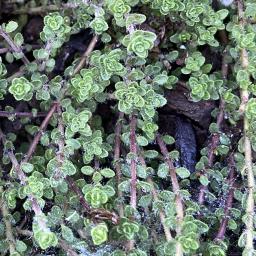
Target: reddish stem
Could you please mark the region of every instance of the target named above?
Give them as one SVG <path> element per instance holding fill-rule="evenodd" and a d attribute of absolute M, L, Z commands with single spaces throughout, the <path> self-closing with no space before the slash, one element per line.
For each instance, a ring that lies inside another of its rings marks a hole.
<path fill-rule="evenodd" d="M 131 175 L 131 193 L 130 204 L 135 210 L 136 208 L 137 194 L 136 189 L 137 181 L 136 162 L 137 153 L 136 136 L 136 129 L 137 117 L 136 119 L 135 115 L 132 115 L 130 121 L 130 151 L 133 155 L 131 161 L 131 165 L 130 169 Z"/>
<path fill-rule="evenodd" d="M 4 111 L 0 111 L 0 117 L 9 117 L 13 116 L 18 117 L 29 117 L 31 118 L 44 117 L 48 114 L 44 112 L 38 112 L 38 113 L 34 115 L 33 113 L 29 112 L 12 112 Z"/>
<path fill-rule="evenodd" d="M 21 162 L 28 162 L 32 156 L 40 139 L 48 124 L 49 123 L 52 116 L 56 110 L 58 103 L 54 102 L 52 106 L 42 123 L 37 134 L 36 135 L 33 140 L 23 161 Z"/>
<path fill-rule="evenodd" d="M 114 165 L 116 173 L 117 189 L 118 199 L 121 200 L 123 196 L 122 191 L 120 191 L 118 187 L 121 182 L 122 176 L 120 162 L 120 151 L 121 139 L 122 121 L 124 117 L 124 113 L 123 112 L 119 112 L 118 120 L 117 121 L 115 131 L 115 139 L 114 158 Z M 122 203 L 119 203 L 118 211 L 120 216 L 120 217 L 124 216 L 124 211 Z"/>
<path fill-rule="evenodd" d="M 22 58 L 21 58 L 24 64 L 26 64 L 26 65 L 30 63 L 26 56 L 24 54 L 22 50 L 22 48 L 15 44 L 15 43 L 9 35 L 9 34 L 4 31 L 0 25 L 0 34 L 5 40 L 12 49 L 14 52 L 23 54 Z"/>
<path fill-rule="evenodd" d="M 69 176 L 65 176 L 67 177 L 65 178 L 68 183 L 69 186 L 78 197 L 81 204 L 84 209 L 88 212 L 90 211 L 90 207 L 86 200 L 85 199 L 82 193 L 78 187 L 75 183 L 73 179 Z"/>
<path fill-rule="evenodd" d="M 176 197 L 175 201 L 176 203 L 176 211 L 178 220 L 176 221 L 178 222 L 177 229 L 177 233 L 178 235 L 181 231 L 181 223 L 183 219 L 184 215 L 183 205 L 182 203 L 182 199 L 179 193 L 179 189 L 180 191 L 178 180 L 176 174 L 176 170 L 172 161 L 169 156 L 169 153 L 167 149 L 166 145 L 159 134 L 158 134 L 156 138 L 157 138 L 157 142 L 164 157 L 165 161 L 167 164 L 168 165 L 171 179 L 173 191 L 175 193 Z"/>
<path fill-rule="evenodd" d="M 20 181 L 23 186 L 27 185 L 27 178 L 25 174 L 22 170 L 14 153 L 12 153 L 14 152 L 9 150 L 7 153 L 9 157 L 13 167 L 16 171 L 17 174 Z M 38 216 L 42 215 L 42 211 L 40 206 L 37 200 L 33 195 L 29 195 L 28 197 L 31 202 L 32 208 L 32 209 L 37 217 Z M 0 139 L 2 140 L 3 146 L 6 142 L 6 138 L 1 129 L 0 130 Z M 46 221 L 43 219 L 41 220 L 40 221 L 40 227 L 43 229 L 47 229 Z"/>
<path fill-rule="evenodd" d="M 97 35 L 94 35 L 94 36 L 91 41 L 88 47 L 82 56 L 80 61 L 77 66 L 76 66 L 74 70 L 74 74 L 76 74 L 83 68 L 87 61 L 90 54 L 94 49 L 99 38 Z"/>
<path fill-rule="evenodd" d="M 159 210 L 159 215 L 160 221 L 163 227 L 165 235 L 167 241 L 171 241 L 172 240 L 172 236 L 169 228 L 166 224 L 166 216 L 164 210 L 160 209 Z M 148 177 L 147 180 L 148 183 L 151 184 L 152 188 L 152 190 L 151 188 L 153 198 L 156 203 L 159 199 L 158 198 L 158 194 L 157 190 L 154 186 L 154 183 L 151 177 Z M 139 160 L 144 167 L 146 167 L 146 163 L 144 158 L 141 156 L 140 155 Z"/>
<path fill-rule="evenodd" d="M 214 133 L 212 136 L 211 140 L 210 147 L 208 154 L 208 168 L 211 168 L 213 165 L 214 160 L 215 156 L 215 151 L 219 143 L 219 135 L 218 133 Z M 217 116 L 217 120 L 216 122 L 218 129 L 219 130 L 224 119 L 224 116 L 225 102 L 222 98 L 220 101 L 219 110 L 219 112 Z M 222 77 L 224 81 L 227 79 L 228 69 L 228 65 L 226 62 L 226 56 L 227 58 L 226 51 L 225 50 L 224 55 L 222 61 Z M 203 204 L 205 199 L 205 194 L 208 188 L 208 186 L 201 185 L 200 188 L 198 199 L 199 204 Z M 207 171 L 205 170 L 201 173 L 203 174 Z"/>
<path fill-rule="evenodd" d="M 228 180 L 229 190 L 226 201 L 224 212 L 224 216 L 221 221 L 219 229 L 215 238 L 217 240 L 223 240 L 226 232 L 227 224 L 229 219 L 229 215 L 230 209 L 232 206 L 234 198 L 234 193 L 235 187 L 234 189 L 235 177 L 235 165 L 234 161 L 233 156 L 231 156 L 230 165 L 229 177 Z"/>

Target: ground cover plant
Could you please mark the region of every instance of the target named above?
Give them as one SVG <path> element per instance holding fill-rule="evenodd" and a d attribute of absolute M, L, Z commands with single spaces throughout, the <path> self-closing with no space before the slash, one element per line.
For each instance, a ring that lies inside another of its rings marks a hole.
<path fill-rule="evenodd" d="M 255 214 L 256 88 L 256 4 L 255 0 L 69 0 L 0 0 L 0 228 L 0 254 L 13 256 L 24 255 L 107 255 L 111 256 L 178 255 L 206 255 L 213 256 L 236 255 L 256 255 L 254 245 L 256 218 Z"/>

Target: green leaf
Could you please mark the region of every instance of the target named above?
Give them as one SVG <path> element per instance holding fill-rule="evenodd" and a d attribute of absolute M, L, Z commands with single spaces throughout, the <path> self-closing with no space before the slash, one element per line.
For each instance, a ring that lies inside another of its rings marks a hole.
<path fill-rule="evenodd" d="M 229 218 L 228 224 L 228 228 L 231 230 L 236 230 L 238 226 L 236 222 L 234 221 L 236 220 L 230 219 Z"/>
<path fill-rule="evenodd" d="M 61 169 L 65 175 L 69 175 L 70 176 L 75 174 L 76 172 L 76 168 L 72 162 L 66 159 L 65 159 L 62 165 Z"/>
<path fill-rule="evenodd" d="M 91 235 L 94 245 L 99 245 L 105 242 L 106 240 L 107 242 L 108 235 L 107 237 L 108 233 L 108 229 L 106 225 L 107 224 L 98 224 L 98 225 L 92 228 L 91 231 Z"/>
<path fill-rule="evenodd" d="M 61 227 L 61 232 L 62 236 L 66 241 L 71 242 L 74 240 L 74 236 L 72 230 L 68 227 L 62 224 Z"/>
<path fill-rule="evenodd" d="M 32 172 L 34 168 L 33 164 L 24 162 L 24 163 L 21 164 L 21 168 L 24 172 L 28 173 Z"/>
<path fill-rule="evenodd" d="M 169 173 L 169 169 L 167 165 L 165 163 L 161 163 L 163 164 L 160 164 L 158 168 L 157 175 L 161 178 L 165 178 L 167 177 Z"/>
<path fill-rule="evenodd" d="M 189 170 L 183 167 L 178 167 L 180 168 L 176 168 L 176 172 L 180 178 L 184 179 L 189 177 L 190 175 L 190 174 Z"/>
<path fill-rule="evenodd" d="M 168 145 L 171 145 L 175 143 L 175 140 L 172 136 L 168 135 L 164 135 L 162 138 L 164 142 Z"/>
<path fill-rule="evenodd" d="M 105 168 L 101 170 L 100 171 L 101 175 L 107 178 L 111 178 L 115 176 L 115 172 L 111 169 L 109 168 Z"/>
<path fill-rule="evenodd" d="M 94 173 L 94 169 L 90 166 L 84 166 L 81 168 L 81 172 L 86 175 L 92 175 Z"/>
<path fill-rule="evenodd" d="M 16 45 L 21 46 L 22 46 L 23 42 L 24 44 L 24 39 L 21 33 L 16 33 L 16 35 L 14 37 L 14 41 Z"/>
<path fill-rule="evenodd" d="M 27 246 L 24 242 L 20 240 L 16 240 L 16 242 L 15 246 L 17 251 L 21 253 L 23 253 L 27 250 Z"/>
<path fill-rule="evenodd" d="M 209 181 L 207 177 L 203 175 L 201 175 L 199 179 L 200 183 L 204 186 L 207 186 L 209 183 Z"/>
<path fill-rule="evenodd" d="M 157 157 L 158 156 L 158 152 L 155 150 L 148 150 L 144 151 L 144 156 L 145 158 L 149 158 L 152 159 Z"/>
<path fill-rule="evenodd" d="M 10 33 L 14 31 L 18 28 L 18 23 L 14 21 L 9 21 L 6 25 L 5 27 L 5 31 L 8 33 Z"/>

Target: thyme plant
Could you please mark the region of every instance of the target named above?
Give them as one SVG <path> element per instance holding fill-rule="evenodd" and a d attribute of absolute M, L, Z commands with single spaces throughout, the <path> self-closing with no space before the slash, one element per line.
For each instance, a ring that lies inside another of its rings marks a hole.
<path fill-rule="evenodd" d="M 60 1 L 41 0 L 37 1 L 7 1 L 0 4 L 13 7 L 1 10 L 2 14 L 9 10 L 10 20 L 1 19 L 0 80 L 1 153 L 0 170 L 0 255 L 107 255 L 116 256 L 173 255 L 199 255 L 222 256 L 238 252 L 243 256 L 256 255 L 254 246 L 255 230 L 255 195 L 256 107 L 256 35 L 256 4 L 254 0 L 221 1 L 209 0 L 74 0 Z M 206 103 L 213 100 L 217 106 L 212 112 L 207 141 L 201 145 L 196 171 L 192 173 L 183 166 L 176 165 L 180 153 L 175 149 L 175 138 L 167 131 L 162 134 L 159 119 L 161 109 L 168 104 L 172 104 L 166 95 L 166 91 L 176 91 L 181 85 L 189 91 L 188 101 Z M 88 39 L 83 52 L 77 52 L 72 60 L 65 62 L 65 70 L 57 75 L 55 71 L 59 55 L 71 38 L 85 32 Z M 42 15 L 43 25 L 36 47 L 27 43 L 24 34 L 24 27 L 29 19 L 29 15 Z M 19 106 L 25 106 L 21 112 Z"/>

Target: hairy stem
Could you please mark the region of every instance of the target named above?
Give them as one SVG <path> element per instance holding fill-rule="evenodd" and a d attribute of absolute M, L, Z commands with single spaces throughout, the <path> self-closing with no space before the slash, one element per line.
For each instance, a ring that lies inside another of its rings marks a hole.
<path fill-rule="evenodd" d="M 229 191 L 226 200 L 224 212 L 224 215 L 220 223 L 220 224 L 215 240 L 223 240 L 225 236 L 226 231 L 229 218 L 229 215 L 230 209 L 232 206 L 234 197 L 234 193 L 235 187 L 234 189 L 235 177 L 235 165 L 233 155 L 231 155 L 230 158 L 229 175 L 228 179 Z"/>
<path fill-rule="evenodd" d="M 52 106 L 48 112 L 48 113 L 42 123 L 40 127 L 38 132 L 31 143 L 26 155 L 23 161 L 21 162 L 28 162 L 32 156 L 41 137 L 46 128 L 49 123 L 52 116 L 56 110 L 58 103 L 54 102 Z"/>
<path fill-rule="evenodd" d="M 96 45 L 96 44 L 98 41 L 98 37 L 96 34 L 92 39 L 88 47 L 82 56 L 80 61 L 77 66 L 76 66 L 74 70 L 74 74 L 77 74 L 84 66 L 88 60 L 88 58 L 90 54 L 94 49 Z"/>
<path fill-rule="evenodd" d="M 245 114 L 243 118 L 244 122 L 244 147 L 245 161 L 245 165 L 247 172 L 247 183 L 248 181 L 247 188 L 248 194 L 246 210 L 247 219 L 246 224 L 246 243 L 245 247 L 246 251 L 250 252 L 254 250 L 254 246 L 253 242 L 254 238 L 254 208 L 255 204 L 253 195 L 255 190 L 255 183 L 253 170 L 252 163 L 252 152 L 251 143 L 249 137 L 249 122 Z M 244 10 L 243 0 L 237 0 L 238 14 L 241 28 L 244 29 L 246 22 L 245 23 L 243 8 Z M 242 67 L 244 70 L 248 69 L 249 63 L 248 57 L 248 53 L 246 49 L 242 49 L 240 54 Z M 241 101 L 246 105 L 250 95 L 247 89 L 241 89 L 240 93 Z"/>
<path fill-rule="evenodd" d="M 177 226 L 176 231 L 177 235 L 181 235 L 181 226 L 183 221 L 184 215 L 184 211 L 183 206 L 182 199 L 179 193 L 179 189 L 180 191 L 178 180 L 176 174 L 176 170 L 172 161 L 169 156 L 169 153 L 167 149 L 166 145 L 162 139 L 160 134 L 158 134 L 157 137 L 157 142 L 160 148 L 161 152 L 164 157 L 165 161 L 169 168 L 169 172 L 170 174 L 173 191 L 174 192 L 176 197 L 175 199 L 175 203 L 177 218 Z M 182 249 L 180 244 L 178 243 L 176 247 L 176 255 L 183 255 Z"/>
<path fill-rule="evenodd" d="M 9 220 L 9 212 L 4 199 L 3 196 L 4 190 L 2 186 L 0 186 L 0 202 L 1 212 L 4 224 L 5 224 L 5 231 L 7 242 L 8 242 L 10 255 L 16 252 L 15 247 L 15 238 L 13 232 L 12 226 Z"/>
<path fill-rule="evenodd" d="M 0 117 L 10 117 L 14 116 L 15 117 L 26 117 L 33 118 L 44 117 L 48 114 L 44 112 L 39 112 L 35 114 L 34 114 L 31 112 L 14 112 L 4 111 L 0 111 Z"/>
<path fill-rule="evenodd" d="M 218 133 L 214 133 L 212 136 L 210 144 L 210 146 L 208 154 L 208 168 L 210 168 L 213 166 L 215 155 L 215 151 L 219 143 L 219 135 Z M 218 130 L 221 128 L 221 125 L 224 119 L 224 112 L 225 106 L 225 102 L 221 97 L 219 107 L 219 112 L 218 112 L 216 124 L 217 124 Z M 228 65 L 226 60 L 227 56 L 227 53 L 225 49 L 222 61 L 222 77 L 224 81 L 226 81 L 228 72 Z M 208 188 L 208 186 L 201 185 L 200 188 L 198 199 L 198 203 L 200 204 L 204 204 L 205 198 L 205 194 Z M 205 169 L 202 174 L 207 171 Z"/>
<path fill-rule="evenodd" d="M 14 169 L 15 170 L 20 181 L 23 186 L 27 185 L 27 178 L 25 174 L 22 170 L 15 155 L 14 155 L 13 151 L 9 150 L 8 149 L 7 153 L 10 160 Z M 34 212 L 36 216 L 41 216 L 43 213 L 39 204 L 37 200 L 33 195 L 29 195 L 28 197 L 31 203 L 32 209 Z M 3 144 L 4 146 L 6 142 L 6 140 L 5 136 L 3 133 L 1 129 L 0 130 L 0 138 Z M 47 226 L 45 221 L 44 220 L 40 220 L 40 225 L 42 229 L 47 229 Z"/>
<path fill-rule="evenodd" d="M 9 35 L 9 34 L 5 32 L 1 26 L 0 27 L 0 35 L 4 38 L 7 43 L 11 48 L 13 51 L 13 52 L 17 53 L 22 54 L 22 60 L 25 65 L 29 64 L 30 62 L 24 54 L 22 50 L 22 48 L 15 44 L 15 43 Z"/>
<path fill-rule="evenodd" d="M 169 227 L 167 227 L 165 223 L 166 219 L 166 218 L 165 214 L 163 210 L 159 210 L 159 213 L 160 221 L 163 227 L 165 235 L 167 241 L 171 241 L 173 239 L 170 231 Z M 155 202 L 159 200 L 158 197 L 158 193 L 155 187 L 154 188 L 154 183 L 151 177 L 148 177 L 147 180 L 148 183 L 151 184 L 152 188 L 152 195 Z M 143 157 L 140 156 L 139 159 L 142 165 L 146 167 L 146 163 Z"/>
<path fill-rule="evenodd" d="M 134 114 L 133 116 L 132 114 L 130 121 L 130 153 L 132 153 L 132 156 L 130 168 L 131 178 L 131 190 L 130 205 L 135 209 L 136 209 L 137 199 L 137 194 L 136 190 L 137 180 L 136 161 L 137 153 L 136 134 L 136 129 L 137 119 Z"/>
<path fill-rule="evenodd" d="M 124 113 L 123 112 L 119 112 L 118 120 L 117 121 L 115 131 L 115 139 L 114 158 L 114 166 L 116 174 L 117 188 L 118 199 L 120 200 L 118 207 L 118 212 L 120 217 L 123 217 L 124 215 L 124 210 L 122 202 L 123 195 L 122 191 L 119 190 L 119 185 L 121 182 L 122 176 L 120 162 L 120 155 L 121 139 L 122 121 L 124 117 Z"/>

